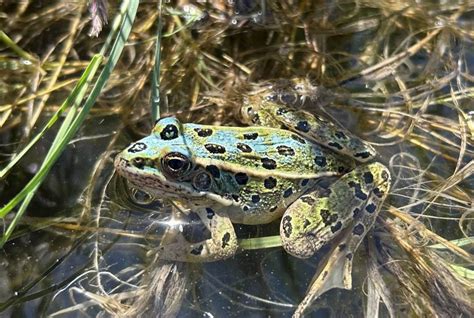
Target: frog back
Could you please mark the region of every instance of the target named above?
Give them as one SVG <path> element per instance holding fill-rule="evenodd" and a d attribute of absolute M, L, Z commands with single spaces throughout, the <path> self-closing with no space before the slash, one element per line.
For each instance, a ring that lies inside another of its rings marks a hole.
<path fill-rule="evenodd" d="M 217 200 L 194 202 L 198 206 L 205 206 L 210 212 L 214 209 L 221 209 L 224 204 L 226 213 L 235 223 L 254 224 L 268 223 L 280 217 L 288 206 L 314 185 L 318 178 L 340 174 L 348 170 L 351 164 L 342 161 L 335 155 L 289 131 L 265 127 L 217 127 L 192 124 L 183 124 L 183 138 L 193 150 L 193 161 L 198 169 L 208 172 L 212 177 L 212 182 L 207 192 L 221 199 Z"/>
<path fill-rule="evenodd" d="M 214 166 L 221 170 L 244 173 L 250 176 L 261 177 L 271 176 L 288 179 L 311 179 L 334 175 L 344 171 L 348 164 L 347 162 L 342 162 L 339 157 L 308 141 L 297 134 L 287 130 L 257 126 L 253 127 L 221 127 L 193 124 L 183 124 L 183 135 L 188 147 L 192 148 L 193 160 L 196 164 L 204 167 Z"/>

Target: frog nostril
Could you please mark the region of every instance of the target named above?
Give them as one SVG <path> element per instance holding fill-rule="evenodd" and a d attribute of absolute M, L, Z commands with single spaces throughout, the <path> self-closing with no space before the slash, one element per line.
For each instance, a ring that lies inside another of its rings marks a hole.
<path fill-rule="evenodd" d="M 131 162 L 136 168 L 141 169 L 145 166 L 145 160 L 142 158 L 134 158 Z"/>

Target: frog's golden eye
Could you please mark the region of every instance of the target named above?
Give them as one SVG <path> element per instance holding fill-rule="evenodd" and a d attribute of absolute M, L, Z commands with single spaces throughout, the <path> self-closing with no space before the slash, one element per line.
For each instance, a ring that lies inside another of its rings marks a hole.
<path fill-rule="evenodd" d="M 177 152 L 172 152 L 163 157 L 162 161 L 162 165 L 163 169 L 169 176 L 174 177 L 179 177 L 188 172 L 191 166 L 190 160 L 182 154 Z"/>

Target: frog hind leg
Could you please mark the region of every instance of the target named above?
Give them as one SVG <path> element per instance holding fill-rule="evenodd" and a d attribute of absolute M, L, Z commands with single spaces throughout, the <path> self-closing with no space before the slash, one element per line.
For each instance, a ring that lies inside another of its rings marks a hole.
<path fill-rule="evenodd" d="M 329 187 L 325 193 L 319 194 L 315 192 L 304 195 L 292 204 L 283 215 L 280 227 L 280 233 L 285 250 L 296 257 L 303 258 L 311 257 L 325 245 L 329 245 L 328 256 L 323 258 L 325 262 L 319 267 L 308 291 L 306 303 L 308 307 L 312 301 L 327 290 L 334 288 L 340 288 L 351 289 L 351 280 L 352 260 L 354 253 L 368 231 L 372 227 L 390 187 L 390 175 L 388 169 L 380 163 L 372 163 L 357 168 L 343 176 Z"/>
<path fill-rule="evenodd" d="M 288 129 L 332 150 L 343 155 L 348 156 L 359 162 L 367 162 L 373 159 L 376 155 L 376 151 L 370 144 L 355 136 L 346 129 L 319 115 L 311 113 L 290 107 L 283 106 L 275 102 L 266 100 L 262 97 L 253 96 L 242 109 L 246 123 L 251 123 L 278 128 L 282 127 Z M 245 114 L 250 110 L 250 114 Z"/>
<path fill-rule="evenodd" d="M 238 247 L 238 243 L 233 225 L 231 221 L 227 216 L 216 213 L 212 208 L 200 208 L 195 211 L 199 216 L 201 220 L 211 233 L 211 238 L 197 243 L 191 243 L 185 240 L 181 233 L 177 233 L 175 241 L 159 247 L 160 258 L 166 260 L 188 262 L 207 262 L 225 259 L 233 256 L 236 252 Z"/>

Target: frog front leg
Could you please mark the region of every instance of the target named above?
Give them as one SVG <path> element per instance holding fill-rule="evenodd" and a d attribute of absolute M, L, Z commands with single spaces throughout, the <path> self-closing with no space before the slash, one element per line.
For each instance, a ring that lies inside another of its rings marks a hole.
<path fill-rule="evenodd" d="M 194 262 L 206 262 L 220 260 L 228 258 L 234 255 L 238 247 L 238 243 L 233 225 L 230 219 L 224 214 L 216 213 L 212 208 L 199 208 L 194 211 L 199 215 L 201 220 L 211 233 L 211 238 L 197 243 L 191 243 L 185 240 L 181 233 L 177 234 L 176 242 L 159 247 L 160 258 L 173 261 Z"/>
<path fill-rule="evenodd" d="M 313 255 L 324 245 L 331 244 L 331 250 L 339 254 L 337 267 L 346 273 L 351 271 L 352 259 L 354 253 L 367 232 L 372 227 L 390 187 L 390 175 L 388 169 L 380 163 L 373 163 L 356 168 L 343 176 L 329 187 L 326 191 L 319 195 L 315 192 L 304 195 L 292 204 L 285 213 L 281 221 L 280 233 L 285 251 L 299 258 L 307 258 Z M 350 288 L 350 281 L 346 281 L 341 287 Z"/>

